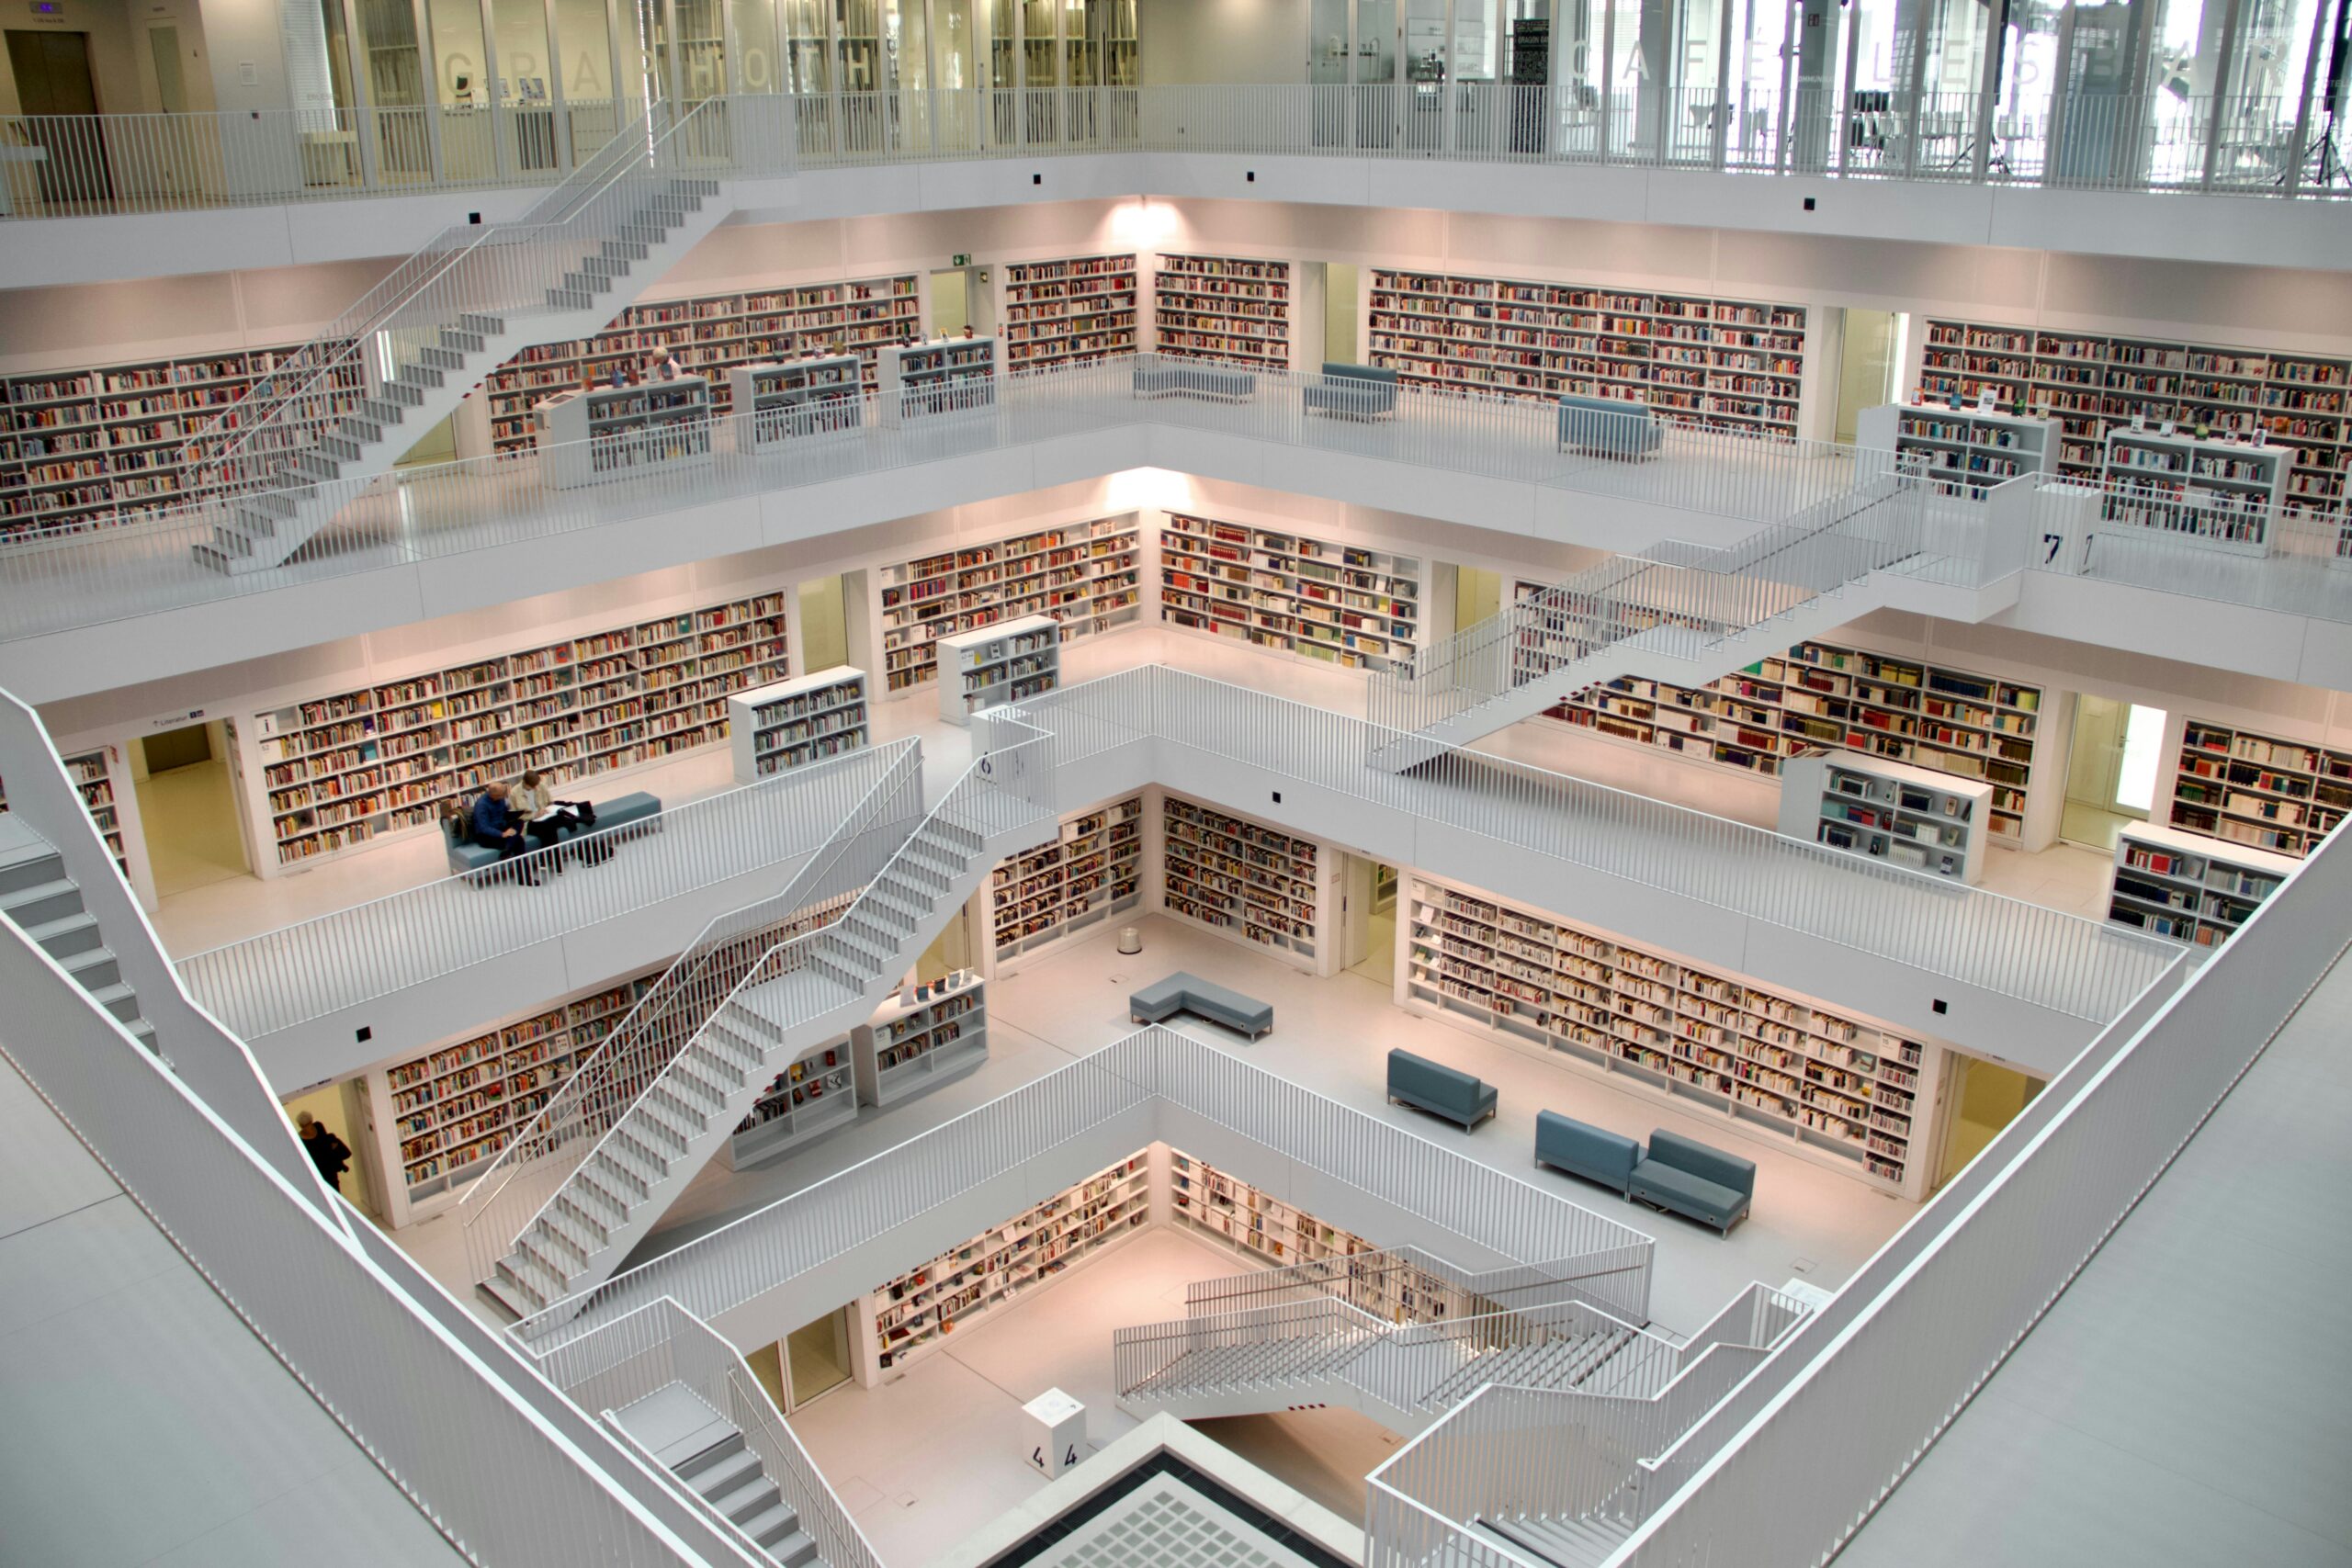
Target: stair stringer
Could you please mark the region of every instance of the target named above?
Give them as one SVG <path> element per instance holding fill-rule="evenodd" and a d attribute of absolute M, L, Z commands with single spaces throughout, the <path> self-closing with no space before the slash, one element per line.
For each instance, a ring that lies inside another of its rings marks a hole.
<path fill-rule="evenodd" d="M 886 962 L 839 1002 L 795 1021 L 763 1044 L 763 1069 L 748 1074 L 683 1151 L 671 1156 L 661 1177 L 582 1258 L 570 1238 L 582 1234 L 577 1224 L 549 1220 L 595 1156 L 572 1172 L 524 1232 L 495 1277 L 481 1286 L 517 1317 L 527 1317 L 563 1299 L 576 1297 L 608 1280 L 695 1177 L 715 1156 L 772 1079 L 799 1054 L 865 1021 L 1002 859 L 1037 847 L 1057 836 L 1058 823 L 1050 813 L 1029 824 L 987 835 L 914 929 L 902 932 Z M 926 818 L 900 843 L 891 858 L 833 924 L 799 938 L 838 973 L 854 973 L 839 929 L 858 919 L 876 886 L 888 880 L 933 818 Z M 560 1291 L 536 1300 L 522 1290 L 523 1274 L 509 1269 L 517 1253 L 528 1251 L 540 1272 L 548 1271 L 547 1260 L 570 1256 L 576 1266 L 560 1276 Z M 624 1133 L 679 1064 L 688 1061 L 714 1022 L 726 1028 L 727 1007 L 720 1008 L 606 1136 Z"/>
<path fill-rule="evenodd" d="M 722 182 L 678 177 L 666 182 L 663 201 L 683 191 L 675 224 L 643 222 L 628 226 L 647 238 L 616 243 L 647 254 L 628 259 L 626 270 L 603 274 L 608 288 L 588 295 L 549 287 L 550 303 L 512 311 L 453 312 L 447 320 L 400 325 L 398 332 L 440 333 L 435 353 L 448 362 L 430 367 L 408 367 L 396 384 L 378 382 L 371 369 L 369 391 L 354 410 L 322 435 L 317 450 L 334 456 L 338 472 L 316 486 L 256 491 L 220 499 L 211 542 L 192 547 L 199 561 L 232 576 L 282 567 L 356 499 L 360 482 L 388 474 L 426 432 L 450 414 L 497 369 L 528 348 L 590 337 L 602 331 L 734 210 Z M 557 295 L 585 301 L 579 304 L 554 304 Z"/>

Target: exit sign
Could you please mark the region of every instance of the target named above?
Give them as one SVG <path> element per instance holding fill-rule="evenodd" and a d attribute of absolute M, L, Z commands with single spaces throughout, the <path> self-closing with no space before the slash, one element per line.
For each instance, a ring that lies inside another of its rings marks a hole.
<path fill-rule="evenodd" d="M 970 265 L 971 261 L 970 254 L 967 253 L 959 253 L 953 255 L 951 259 L 951 265 L 959 267 Z"/>

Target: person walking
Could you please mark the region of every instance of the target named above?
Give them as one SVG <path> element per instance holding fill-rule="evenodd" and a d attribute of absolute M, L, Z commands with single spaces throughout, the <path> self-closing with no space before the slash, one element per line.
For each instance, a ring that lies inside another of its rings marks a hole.
<path fill-rule="evenodd" d="M 348 1168 L 351 1152 L 347 1145 L 308 1111 L 301 1111 L 296 1117 L 299 1134 L 304 1148 L 322 1179 L 332 1188 L 340 1193 L 340 1176 Z"/>

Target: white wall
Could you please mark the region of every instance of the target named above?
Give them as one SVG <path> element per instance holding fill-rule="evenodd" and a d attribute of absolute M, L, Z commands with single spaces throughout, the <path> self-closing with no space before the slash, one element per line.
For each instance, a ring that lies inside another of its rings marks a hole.
<path fill-rule="evenodd" d="M 1306 79 L 1309 7 L 1306 0 L 1137 0 L 1136 20 L 1142 83 L 1148 85 L 1198 83 L 1269 84 L 1301 83 Z"/>

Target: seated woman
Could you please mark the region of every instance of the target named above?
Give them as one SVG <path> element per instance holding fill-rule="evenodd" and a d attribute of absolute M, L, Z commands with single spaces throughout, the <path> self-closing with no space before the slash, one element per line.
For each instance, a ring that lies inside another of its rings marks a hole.
<path fill-rule="evenodd" d="M 528 822 L 530 834 L 542 847 L 554 848 L 567 830 L 578 833 L 594 831 L 594 807 L 582 802 L 560 801 L 553 796 L 551 781 L 539 771 L 526 771 L 508 795 L 518 814 Z M 582 850 L 582 857 L 590 863 L 600 863 L 611 854 L 608 847 L 593 841 Z M 567 856 L 552 855 L 548 858 L 559 874 L 562 873 Z"/>

